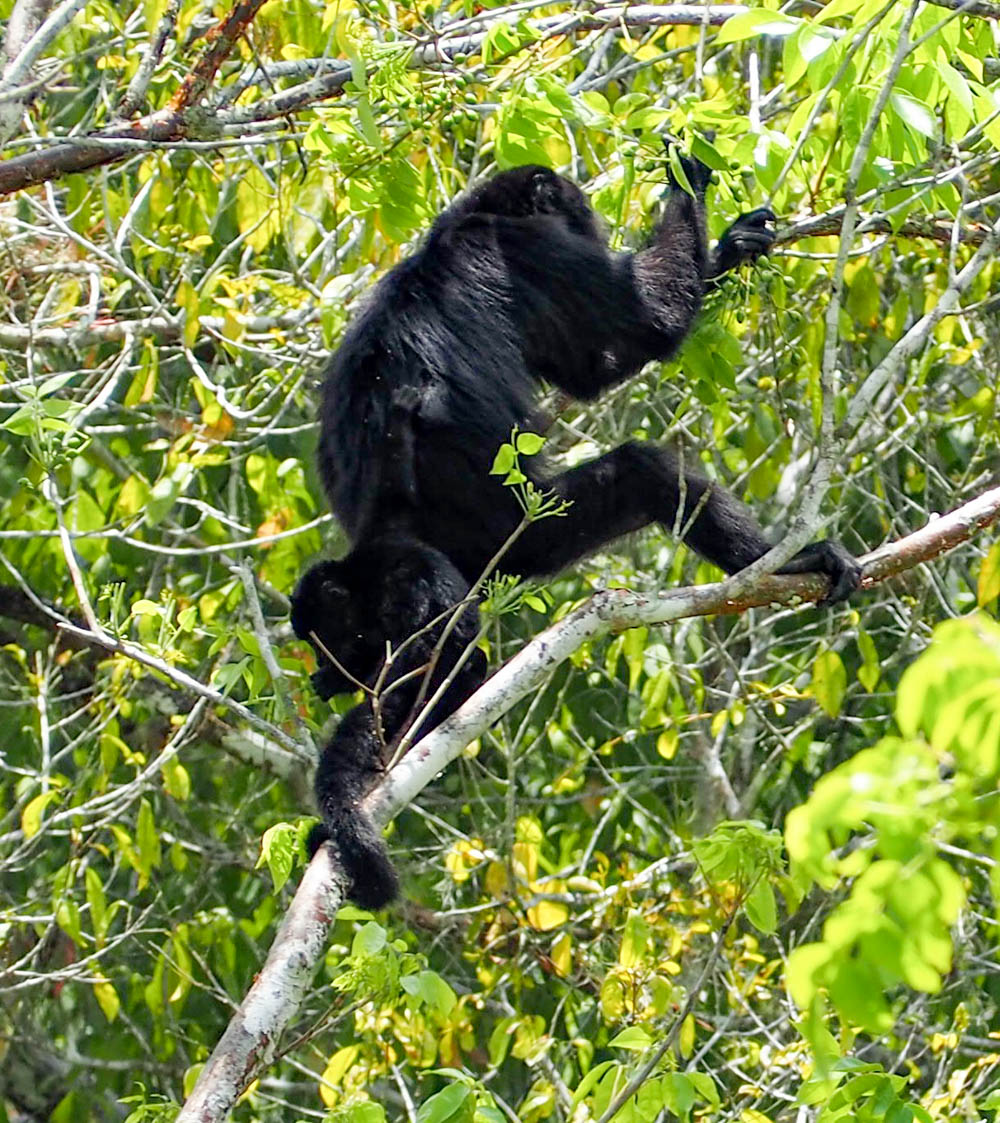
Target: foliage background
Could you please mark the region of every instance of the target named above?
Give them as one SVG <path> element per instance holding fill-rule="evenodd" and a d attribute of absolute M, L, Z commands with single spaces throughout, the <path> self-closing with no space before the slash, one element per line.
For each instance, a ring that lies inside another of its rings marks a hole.
<path fill-rule="evenodd" d="M 260 964 L 290 890 L 313 749 L 331 712 L 309 692 L 310 655 L 287 628 L 287 593 L 316 553 L 346 546 L 326 511 L 312 463 L 318 370 L 365 292 L 470 180 L 528 160 L 562 168 L 583 184 L 619 247 L 639 245 L 665 184 L 664 132 L 718 168 L 710 200 L 713 237 L 742 210 L 769 203 L 782 218 L 781 246 L 766 263 L 723 284 L 677 362 L 656 366 L 592 406 L 563 408 L 548 445 L 568 465 L 629 437 L 677 440 L 780 533 L 807 490 L 819 432 L 833 468 L 823 530 L 859 553 L 973 497 L 996 479 L 999 455 L 995 231 L 1000 215 L 1000 32 L 990 5 L 802 0 L 703 26 L 691 9 L 292 0 L 260 9 L 174 143 L 135 142 L 119 163 L 10 194 L 0 203 L 0 489 L 0 789 L 0 1118 L 170 1119 Z M 765 610 L 633 631 L 583 649 L 400 816 L 389 839 L 406 881 L 406 904 L 375 922 L 346 909 L 336 924 L 324 971 L 280 1051 L 234 1113 L 237 1120 L 388 1119 L 607 1119 L 628 1079 L 640 1075 L 620 1119 L 990 1119 L 999 1098 L 996 772 L 1000 747 L 999 547 L 984 538 L 839 610 Z M 91 0 L 35 63 L 33 99 L 3 155 L 16 160 L 107 126 L 147 55 L 156 64 L 137 111 L 168 108 L 223 5 Z M 714 570 L 653 530 L 552 581 L 489 629 L 494 666 L 591 590 L 611 583 L 649 590 L 714 579 Z M 978 250 L 958 311 L 922 331 Z M 923 663 L 898 687 L 938 621 L 952 621 Z M 272 878 L 255 865 L 266 830 Z M 162 57 L 148 55 L 157 27 L 165 31 Z"/>

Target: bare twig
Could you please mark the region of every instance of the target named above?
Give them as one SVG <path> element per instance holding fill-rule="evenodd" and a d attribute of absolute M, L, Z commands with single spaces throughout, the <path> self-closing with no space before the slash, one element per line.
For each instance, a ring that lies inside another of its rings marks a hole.
<path fill-rule="evenodd" d="M 63 2 L 37 26 L 27 41 L 23 41 L 15 57 L 12 53 L 9 43 L 5 45 L 8 58 L 0 83 L 0 92 L 13 89 L 27 77 L 32 66 L 41 56 L 58 34 L 86 4 L 87 0 L 63 0 Z M 39 11 L 47 11 L 51 4 L 39 5 Z M 34 13 L 26 13 L 26 21 L 31 20 Z"/>
<path fill-rule="evenodd" d="M 176 23 L 179 9 L 179 0 L 170 0 L 149 43 L 142 60 L 118 108 L 118 116 L 125 118 L 129 117 L 138 110 L 144 99 L 150 82 L 161 57 L 168 38 Z"/>
<path fill-rule="evenodd" d="M 916 216 L 894 226 L 888 217 L 880 215 L 858 215 L 857 233 L 870 232 L 893 235 L 903 238 L 925 238 L 946 244 L 952 241 L 955 223 L 926 216 Z M 842 207 L 836 211 L 803 220 L 778 233 L 776 244 L 795 243 L 805 238 L 840 234 Z M 960 243 L 980 246 L 990 235 L 990 228 L 979 223 L 959 228 Z"/>
<path fill-rule="evenodd" d="M 208 35 L 209 43 L 164 109 L 130 123 L 114 125 L 73 141 L 0 162 L 0 194 L 5 194 L 68 174 L 118 162 L 132 152 L 134 142 L 167 143 L 193 137 L 218 136 L 219 126 L 197 106 L 220 66 L 265 0 L 240 0 Z M 23 72 L 22 59 L 33 61 L 32 44 L 41 37 L 50 23 L 73 4 L 76 11 L 85 0 L 64 0 L 64 4 L 52 14 L 17 60 L 15 75 Z"/>

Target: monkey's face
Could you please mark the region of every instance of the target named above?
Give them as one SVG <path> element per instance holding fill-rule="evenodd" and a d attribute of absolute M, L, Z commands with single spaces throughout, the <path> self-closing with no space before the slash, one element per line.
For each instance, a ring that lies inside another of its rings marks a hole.
<path fill-rule="evenodd" d="M 319 668 L 313 678 L 314 687 L 322 698 L 356 691 L 361 684 L 372 685 L 385 647 L 371 633 L 378 630 L 363 590 L 351 588 L 350 571 L 340 562 L 326 561 L 313 566 L 301 579 L 292 596 L 291 623 L 296 636 L 311 643 L 316 653 Z"/>

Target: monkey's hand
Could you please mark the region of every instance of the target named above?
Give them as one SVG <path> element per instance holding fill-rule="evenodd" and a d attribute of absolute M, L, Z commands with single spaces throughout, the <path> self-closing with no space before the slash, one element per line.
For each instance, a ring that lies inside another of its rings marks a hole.
<path fill-rule="evenodd" d="M 697 197 L 703 199 L 708 186 L 712 182 L 713 170 L 697 158 L 683 154 L 672 141 L 665 139 L 664 144 L 668 160 L 667 169 L 668 185 L 671 190 L 686 190 L 679 181 L 673 166 L 674 162 L 678 163 L 691 188 Z"/>
<path fill-rule="evenodd" d="M 754 262 L 760 255 L 768 253 L 775 240 L 775 234 L 771 226 L 777 218 L 769 208 L 760 208 L 738 217 L 724 233 L 711 255 L 707 278 L 711 279 L 737 267 L 745 261 Z"/>
<path fill-rule="evenodd" d="M 826 575 L 830 582 L 830 588 L 826 596 L 818 603 L 822 605 L 832 605 L 845 600 L 860 587 L 861 568 L 856 559 L 834 540 L 822 540 L 805 547 L 777 572 L 783 574 L 818 572 Z"/>

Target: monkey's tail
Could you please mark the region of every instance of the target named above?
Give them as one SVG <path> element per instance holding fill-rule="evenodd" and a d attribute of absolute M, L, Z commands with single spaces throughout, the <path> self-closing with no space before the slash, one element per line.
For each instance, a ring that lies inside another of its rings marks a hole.
<path fill-rule="evenodd" d="M 316 793 L 322 821 L 314 827 L 307 841 L 307 847 L 311 856 L 325 840 L 334 842 L 350 884 L 349 897 L 360 907 L 371 910 L 381 909 L 399 895 L 399 880 L 380 831 L 361 806 L 361 800 L 371 785 L 372 776 L 348 770 L 324 769 L 321 764 L 316 781 Z"/>

